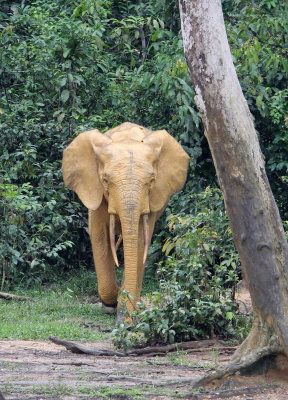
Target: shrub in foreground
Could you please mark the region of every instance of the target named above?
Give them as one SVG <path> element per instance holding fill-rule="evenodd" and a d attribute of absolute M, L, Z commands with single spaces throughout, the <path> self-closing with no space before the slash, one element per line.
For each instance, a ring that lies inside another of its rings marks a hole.
<path fill-rule="evenodd" d="M 203 193 L 191 195 L 191 210 L 189 215 L 169 215 L 168 222 L 171 235 L 162 248 L 167 257 L 166 261 L 160 263 L 157 273 L 159 278 L 159 291 L 150 295 L 145 303 L 139 304 L 139 308 L 134 314 L 134 325 L 121 324 L 114 332 L 114 344 L 119 347 L 127 347 L 140 343 L 170 343 L 217 336 L 224 338 L 238 337 L 243 338 L 247 332 L 248 325 L 245 316 L 240 313 L 235 298 L 236 285 L 241 276 L 240 262 L 234 246 L 229 225 L 220 190 L 207 188 Z"/>

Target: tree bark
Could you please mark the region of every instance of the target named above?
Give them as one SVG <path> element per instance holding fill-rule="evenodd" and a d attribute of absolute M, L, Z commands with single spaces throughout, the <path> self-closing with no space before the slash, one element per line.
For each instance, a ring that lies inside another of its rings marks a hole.
<path fill-rule="evenodd" d="M 238 364 L 239 369 L 258 360 L 264 354 L 279 352 L 288 356 L 288 245 L 278 210 L 266 175 L 264 161 L 250 112 L 242 92 L 233 64 L 226 33 L 220 0 L 179 0 L 182 31 L 185 55 L 190 75 L 195 92 L 195 101 L 201 115 L 204 127 L 204 133 L 207 138 L 214 162 L 219 183 L 222 190 L 235 244 L 240 257 L 243 273 L 248 284 L 252 302 L 254 319 L 251 332 L 232 358 L 233 368 Z"/>

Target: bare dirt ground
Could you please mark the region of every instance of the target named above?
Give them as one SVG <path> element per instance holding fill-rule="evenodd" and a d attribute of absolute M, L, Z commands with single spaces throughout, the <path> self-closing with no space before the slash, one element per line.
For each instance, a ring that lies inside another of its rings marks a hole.
<path fill-rule="evenodd" d="M 192 349 L 185 352 L 170 353 L 164 357 L 141 356 L 129 357 L 96 357 L 92 355 L 70 353 L 66 348 L 47 341 L 17 341 L 0 341 L 0 390 L 7 400 L 72 400 L 117 399 L 121 400 L 130 399 L 175 399 L 179 398 L 197 400 L 215 399 L 278 400 L 288 400 L 288 360 L 280 355 L 274 361 L 273 369 L 265 368 L 265 362 L 259 365 L 258 375 L 246 376 L 237 375 L 206 388 L 192 389 L 193 382 L 201 377 L 214 368 L 228 362 L 235 349 L 230 347 Z M 252 309 L 249 293 L 245 284 L 241 283 L 237 297 L 239 307 L 243 313 L 249 314 Z M 91 343 L 85 345 L 97 349 L 113 350 L 113 346 L 109 343 Z"/>
<path fill-rule="evenodd" d="M 105 398 L 116 399 L 132 399 L 136 398 L 151 399 L 174 399 L 179 398 L 200 400 L 209 399 L 228 399 L 288 400 L 288 369 L 283 369 L 283 363 L 278 359 L 278 369 L 271 370 L 260 376 L 235 376 L 215 388 L 211 387 L 204 390 L 192 390 L 191 385 L 193 381 L 203 375 L 213 366 L 227 362 L 232 352 L 227 350 L 212 351 L 207 349 L 189 354 L 183 353 L 160 357 L 139 356 L 126 358 L 108 357 L 97 357 L 89 355 L 73 354 L 62 347 L 49 342 L 29 341 L 0 341 L 0 389 L 7 400 L 68 400 L 101 399 Z M 112 349 L 110 343 L 92 343 L 89 347 Z"/>

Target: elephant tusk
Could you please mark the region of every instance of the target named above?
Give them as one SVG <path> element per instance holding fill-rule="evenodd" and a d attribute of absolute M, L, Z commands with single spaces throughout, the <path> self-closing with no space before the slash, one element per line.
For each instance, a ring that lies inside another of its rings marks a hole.
<path fill-rule="evenodd" d="M 110 222 L 109 227 L 110 243 L 111 249 L 114 261 L 117 267 L 119 267 L 119 265 L 116 251 L 115 244 L 115 216 L 114 214 L 110 214 Z"/>
<path fill-rule="evenodd" d="M 121 243 L 123 238 L 122 239 L 122 234 L 120 234 L 116 244 L 116 253 Z"/>
<path fill-rule="evenodd" d="M 147 256 L 148 251 L 149 239 L 149 229 L 148 220 L 148 216 L 146 213 L 144 216 L 143 214 L 144 238 L 144 249 L 143 260 L 143 264 L 145 264 Z"/>

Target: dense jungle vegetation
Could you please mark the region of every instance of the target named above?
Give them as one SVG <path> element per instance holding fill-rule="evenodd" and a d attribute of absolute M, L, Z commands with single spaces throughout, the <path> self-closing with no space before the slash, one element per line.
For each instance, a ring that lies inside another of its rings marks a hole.
<path fill-rule="evenodd" d="M 240 321 L 235 319 L 237 308 L 231 295 L 240 276 L 240 268 L 207 143 L 203 134 L 201 120 L 193 101 L 194 94 L 184 59 L 178 6 L 175 0 L 120 1 L 108 0 L 69 1 L 65 0 L 21 0 L 0 2 L 1 57 L 0 62 L 1 100 L 0 113 L 0 199 L 1 234 L 0 243 L 0 289 L 8 290 L 20 284 L 26 287 L 55 282 L 68 274 L 93 268 L 92 256 L 87 231 L 87 212 L 74 193 L 63 186 L 61 168 L 62 150 L 81 131 L 95 128 L 104 131 L 125 121 L 131 121 L 153 129 L 165 129 L 179 141 L 191 157 L 188 178 L 184 190 L 172 199 L 165 214 L 158 223 L 150 253 L 149 264 L 158 263 L 159 289 L 155 307 L 143 314 L 139 322 L 147 338 L 165 341 L 209 335 L 212 329 L 218 334 L 233 335 Z M 288 220 L 288 93 L 287 8 L 284 1 L 277 0 L 222 0 L 228 36 L 238 77 L 254 119 L 272 188 L 284 223 Z M 161 290 L 168 294 L 164 301 Z"/>

